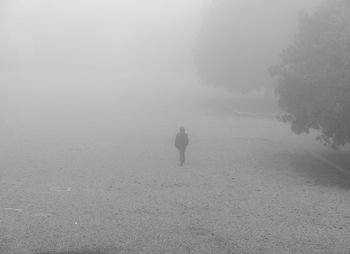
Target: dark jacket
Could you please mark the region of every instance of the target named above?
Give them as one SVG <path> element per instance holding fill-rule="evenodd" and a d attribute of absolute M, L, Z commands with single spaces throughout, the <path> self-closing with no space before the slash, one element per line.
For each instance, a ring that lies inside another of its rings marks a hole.
<path fill-rule="evenodd" d="M 187 133 L 183 132 L 178 132 L 180 133 L 177 133 L 175 140 L 175 147 L 180 150 L 185 150 L 189 142 Z"/>

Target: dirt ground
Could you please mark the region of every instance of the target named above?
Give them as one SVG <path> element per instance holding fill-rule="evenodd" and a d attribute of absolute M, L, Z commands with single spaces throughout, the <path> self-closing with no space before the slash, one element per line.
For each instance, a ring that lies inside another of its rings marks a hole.
<path fill-rule="evenodd" d="M 196 253 L 200 254 L 215 253 L 350 253 L 350 176 L 335 170 L 313 158 L 307 151 L 318 152 L 319 146 L 309 137 L 292 135 L 287 126 L 272 119 L 220 115 L 210 111 L 195 111 L 170 116 L 165 109 L 157 114 L 127 115 L 116 115 L 118 121 L 100 120 L 94 123 L 75 124 L 73 128 L 66 124 L 57 129 L 57 123 L 34 124 L 24 127 L 19 123 L 3 134 L 1 151 L 0 194 L 0 253 L 8 254 L 57 253 Z M 176 151 L 173 146 L 174 137 L 180 124 L 186 126 L 191 141 L 187 153 L 187 161 L 184 167 L 178 166 Z"/>

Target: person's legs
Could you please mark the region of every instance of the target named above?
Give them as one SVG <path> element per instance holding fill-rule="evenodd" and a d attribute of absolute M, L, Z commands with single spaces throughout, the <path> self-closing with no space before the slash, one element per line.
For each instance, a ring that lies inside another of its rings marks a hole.
<path fill-rule="evenodd" d="M 180 149 L 179 151 L 180 159 L 180 165 L 182 166 L 184 164 L 185 160 L 185 150 L 184 149 Z"/>

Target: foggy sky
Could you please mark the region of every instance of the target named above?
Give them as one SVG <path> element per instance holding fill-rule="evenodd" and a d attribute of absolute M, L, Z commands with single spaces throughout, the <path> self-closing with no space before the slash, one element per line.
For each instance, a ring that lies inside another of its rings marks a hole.
<path fill-rule="evenodd" d="M 2 21 L 2 52 L 7 64 L 3 65 L 3 72 L 10 84 L 9 89 L 17 104 L 46 105 L 58 107 L 62 100 L 70 107 L 78 105 L 95 107 L 107 101 L 126 101 L 130 104 L 142 103 L 164 95 L 169 97 L 169 89 L 176 90 L 187 85 L 186 81 L 194 71 L 191 52 L 194 39 L 195 29 L 199 24 L 199 14 L 202 7 L 202 1 L 173 1 L 155 0 L 149 1 L 133 0 L 115 1 L 105 0 L 101 1 L 83 0 L 22 0 L 9 3 Z"/>
<path fill-rule="evenodd" d="M 270 66 L 278 64 L 282 50 L 291 44 L 297 31 L 297 22 L 298 15 L 302 10 L 310 12 L 322 1 L 318 0 L 269 0 L 259 1 L 231 0 L 216 0 L 207 12 L 207 17 L 204 21 L 203 34 L 203 38 L 209 42 L 208 45 L 214 45 L 218 48 L 216 52 L 220 58 L 221 64 L 217 68 L 219 74 L 221 69 L 227 70 L 226 77 L 222 77 L 223 83 L 228 82 L 227 86 L 237 83 L 237 87 L 245 87 L 249 88 L 262 87 L 268 87 L 275 82 L 270 76 L 268 71 Z M 224 64 L 229 67 L 225 69 Z"/>
<path fill-rule="evenodd" d="M 132 0 L 116 1 L 102 0 L 104 1 L 52 0 L 45 1 L 39 0 L 22 0 L 10 5 L 8 9 L 4 32 L 7 45 L 11 57 L 16 57 L 16 61 L 33 64 L 56 65 L 64 69 L 68 65 L 76 65 L 81 67 L 122 68 L 126 69 L 140 67 L 136 65 L 146 62 L 149 67 L 150 63 L 162 60 L 170 53 L 168 49 L 182 46 L 182 41 L 187 40 L 186 36 L 193 27 L 193 8 L 195 1 L 189 4 L 184 1 L 167 1 L 154 0 L 150 1 Z"/>
<path fill-rule="evenodd" d="M 141 103 L 142 97 L 147 104 L 155 98 L 187 97 L 198 80 L 193 60 L 193 50 L 205 9 L 210 7 L 209 0 L 54 0 L 12 0 L 1 2 L 0 25 L 1 78 L 3 95 L 12 108 L 21 108 L 25 110 L 36 104 L 35 109 L 55 107 L 60 108 L 63 100 L 68 108 L 78 105 L 82 108 L 114 101 L 124 101 L 130 104 Z M 234 29 L 249 34 L 242 42 L 244 52 L 252 52 L 265 51 L 269 52 L 266 58 L 259 59 L 259 65 L 256 70 L 266 68 L 272 64 L 271 54 L 276 59 L 282 48 L 292 37 L 295 29 L 297 12 L 302 9 L 312 9 L 320 0 L 304 0 L 292 1 L 271 0 L 257 1 L 233 0 L 237 10 L 232 14 L 236 21 Z M 260 48 L 256 48 L 255 41 L 260 41 Z M 250 73 L 246 75 L 259 75 L 263 72 Z M 198 95 L 198 85 L 193 91 Z"/>

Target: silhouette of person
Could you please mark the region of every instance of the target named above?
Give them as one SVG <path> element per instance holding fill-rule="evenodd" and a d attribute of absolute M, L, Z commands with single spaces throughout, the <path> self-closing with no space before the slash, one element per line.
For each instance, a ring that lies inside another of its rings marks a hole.
<path fill-rule="evenodd" d="M 185 151 L 187 146 L 189 142 L 188 136 L 186 132 L 184 127 L 180 127 L 180 131 L 176 134 L 175 143 L 175 147 L 178 149 L 179 153 L 179 158 L 180 164 L 182 167 L 185 161 Z"/>

